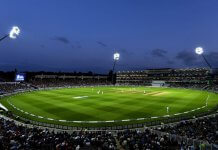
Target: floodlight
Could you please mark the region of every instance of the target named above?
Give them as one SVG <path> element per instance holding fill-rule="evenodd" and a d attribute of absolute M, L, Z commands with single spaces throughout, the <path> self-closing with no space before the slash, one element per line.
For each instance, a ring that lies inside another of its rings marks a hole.
<path fill-rule="evenodd" d="M 202 56 L 209 68 L 213 68 L 212 67 L 208 61 L 207 60 L 203 53 L 204 53 L 204 51 L 202 47 L 198 47 L 195 49 L 195 53 Z"/>
<path fill-rule="evenodd" d="M 113 56 L 114 56 L 114 62 L 112 72 L 112 84 L 114 84 L 114 72 L 116 64 L 120 57 L 120 54 L 117 52 L 115 52 Z"/>
<path fill-rule="evenodd" d="M 9 37 L 12 39 L 16 39 L 20 32 L 20 30 L 17 26 L 13 26 L 9 34 Z"/>
<path fill-rule="evenodd" d="M 196 54 L 201 55 L 202 55 L 204 51 L 202 47 L 197 47 L 195 50 Z"/>
<path fill-rule="evenodd" d="M 119 60 L 120 56 L 120 54 L 116 52 L 115 54 L 114 52 L 114 59 L 115 61 Z"/>

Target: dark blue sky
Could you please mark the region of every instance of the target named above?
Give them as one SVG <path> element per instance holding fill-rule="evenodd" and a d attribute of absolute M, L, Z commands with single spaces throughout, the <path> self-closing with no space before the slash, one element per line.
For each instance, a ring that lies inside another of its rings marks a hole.
<path fill-rule="evenodd" d="M 16 68 L 21 71 L 27 70 L 68 71 L 84 71 L 107 72 L 112 68 L 114 48 L 122 54 L 116 70 L 139 70 L 147 68 L 152 68 L 171 67 L 178 68 L 202 66 L 206 66 L 201 57 L 194 55 L 194 48 L 197 46 L 203 46 L 205 50 L 205 55 L 214 67 L 218 67 L 218 0 L 112 0 L 18 0 L 1 0 L 0 11 L 0 35 L 2 36 L 8 32 L 13 25 L 18 25 L 21 29 L 21 35 L 15 40 L 6 39 L 0 43 L 0 70 L 10 70 Z"/>

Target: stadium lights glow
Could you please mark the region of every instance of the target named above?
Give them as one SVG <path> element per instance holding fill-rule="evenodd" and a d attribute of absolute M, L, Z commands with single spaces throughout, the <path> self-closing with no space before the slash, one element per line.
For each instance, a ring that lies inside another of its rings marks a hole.
<path fill-rule="evenodd" d="M 12 39 L 16 39 L 19 34 L 20 34 L 20 30 L 17 26 L 13 26 L 9 33 L 4 36 L 1 38 L 0 37 L 0 41 L 1 41 L 7 38 L 8 37 Z"/>
<path fill-rule="evenodd" d="M 9 34 L 9 37 L 12 39 L 16 39 L 19 34 L 20 34 L 20 30 L 17 26 L 13 26 Z"/>
<path fill-rule="evenodd" d="M 199 55 L 201 55 L 205 52 L 204 51 L 202 47 L 198 47 L 195 49 L 195 53 Z"/>
<path fill-rule="evenodd" d="M 202 47 L 198 47 L 195 49 L 195 53 L 202 56 L 204 60 L 210 69 L 212 68 L 212 67 L 208 61 L 207 60 L 205 56 L 203 55 L 204 51 Z"/>
<path fill-rule="evenodd" d="M 120 54 L 116 52 L 115 54 L 114 52 L 114 59 L 115 61 L 119 60 L 120 56 Z"/>
<path fill-rule="evenodd" d="M 120 54 L 117 52 L 115 52 L 113 56 L 115 57 L 113 57 L 114 61 L 112 72 L 112 84 L 114 84 L 114 72 L 116 64 L 116 63 L 119 59 L 120 58 Z"/>

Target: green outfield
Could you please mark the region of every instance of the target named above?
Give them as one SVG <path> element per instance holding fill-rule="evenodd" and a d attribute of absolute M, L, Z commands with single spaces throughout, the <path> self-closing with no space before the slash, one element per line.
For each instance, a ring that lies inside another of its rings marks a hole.
<path fill-rule="evenodd" d="M 67 88 L 48 90 L 29 92 L 1 99 L 1 103 L 14 113 L 18 115 L 26 118 L 43 122 L 46 122 L 58 124 L 66 124 L 70 125 L 84 123 L 83 121 L 92 121 L 89 123 L 98 123 L 95 121 L 104 121 L 109 123 L 116 122 L 121 122 L 124 124 L 132 120 L 130 119 L 143 121 L 149 118 L 157 118 L 168 115 L 173 117 L 186 114 L 195 113 L 202 111 L 206 111 L 218 104 L 218 95 L 204 91 L 195 90 L 178 88 L 166 88 L 144 87 L 82 87 L 78 88 Z"/>

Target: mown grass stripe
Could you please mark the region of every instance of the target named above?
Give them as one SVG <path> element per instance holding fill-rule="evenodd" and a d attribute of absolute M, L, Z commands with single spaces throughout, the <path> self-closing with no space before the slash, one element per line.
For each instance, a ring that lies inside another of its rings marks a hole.
<path fill-rule="evenodd" d="M 92 92 L 92 88 L 83 88 L 61 89 L 42 91 L 26 93 L 11 97 L 9 100 L 13 106 L 29 114 L 33 114 L 37 116 L 41 116 L 45 118 L 50 118 L 58 120 L 92 121 L 115 120 L 124 120 L 140 118 L 160 116 L 167 116 L 166 107 L 170 107 L 170 111 L 169 115 L 174 114 L 179 114 L 183 112 L 191 112 L 198 107 L 204 108 L 207 92 L 194 90 L 181 89 L 136 87 L 135 90 L 131 87 L 116 87 L 118 88 L 110 87 L 96 87 Z M 217 102 L 217 95 L 212 94 L 208 101 L 208 108 L 214 106 Z M 152 94 L 150 95 L 143 95 L 144 90 L 147 92 L 152 92 L 157 93 L 166 92 L 169 94 L 159 95 Z M 78 100 L 73 99 L 74 96 L 81 96 L 85 93 L 88 97 L 86 99 Z M 100 90 L 104 91 L 104 94 L 97 94 L 96 90 Z M 124 90 L 126 92 L 119 92 Z M 131 93 L 130 91 L 135 91 Z"/>

